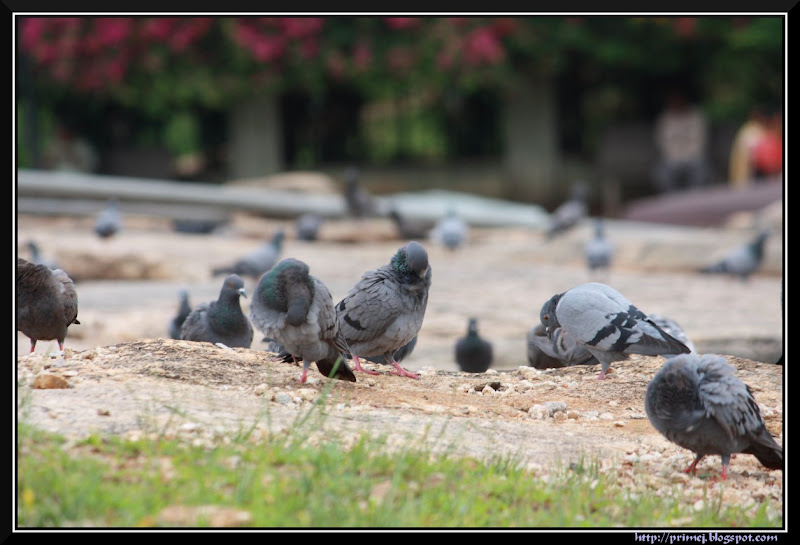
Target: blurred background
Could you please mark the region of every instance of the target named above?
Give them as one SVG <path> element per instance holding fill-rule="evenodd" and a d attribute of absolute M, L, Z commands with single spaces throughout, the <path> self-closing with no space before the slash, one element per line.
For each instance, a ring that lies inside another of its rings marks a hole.
<path fill-rule="evenodd" d="M 468 316 L 479 316 L 481 331 L 496 342 L 496 367 L 525 365 L 525 334 L 538 320 L 540 305 L 555 293 L 589 280 L 582 251 L 593 230 L 588 216 L 607 218 L 605 233 L 616 249 L 610 275 L 602 277 L 646 311 L 666 314 L 683 325 L 699 349 L 773 362 L 783 351 L 783 112 L 785 101 L 785 13 L 772 16 L 274 17 L 15 17 L 16 62 L 17 248 L 20 257 L 34 259 L 33 241 L 43 256 L 53 257 L 76 280 L 82 325 L 70 328 L 66 345 L 76 349 L 165 335 L 181 288 L 189 288 L 192 304 L 217 298 L 221 280 L 210 271 L 248 253 L 282 229 L 287 234 L 280 256 L 303 258 L 328 285 L 337 302 L 365 270 L 385 264 L 404 239 L 425 238 L 435 273 L 430 303 L 411 369 L 423 363 L 453 369 L 452 342 L 464 333 Z M 764 229 L 771 229 L 759 267 L 750 281 L 697 274 L 700 270 Z M 448 210 L 468 222 L 469 234 L 458 249 L 445 248 L 430 232 Z M 582 188 L 583 207 L 564 234 L 551 240 L 545 230 L 577 186 Z M 124 228 L 106 239 L 95 236 L 91 226 L 109 200 L 124 217 Z M 305 238 L 295 220 L 310 213 L 318 219 L 313 237 Z M 402 213 L 407 223 L 391 223 L 391 209 Z M 252 295 L 256 279 L 247 279 L 247 292 Z"/>
<path fill-rule="evenodd" d="M 731 153 L 736 133 L 755 111 L 781 114 L 784 98 L 784 16 L 635 17 L 595 16 L 468 17 L 330 17 L 16 17 L 18 158 L 19 168 L 75 170 L 101 174 L 219 183 L 295 170 L 313 170 L 337 176 L 349 164 L 359 164 L 364 182 L 375 193 L 435 187 L 539 204 L 550 209 L 566 197 L 575 178 L 589 181 L 591 211 L 608 216 L 622 216 L 629 201 L 665 191 L 654 180 L 654 167 L 660 156 L 655 126 L 671 95 L 678 93 L 703 117 L 701 153 L 707 167 L 698 184 L 707 185 L 731 183 Z M 758 177 L 747 171 L 742 186 Z"/>

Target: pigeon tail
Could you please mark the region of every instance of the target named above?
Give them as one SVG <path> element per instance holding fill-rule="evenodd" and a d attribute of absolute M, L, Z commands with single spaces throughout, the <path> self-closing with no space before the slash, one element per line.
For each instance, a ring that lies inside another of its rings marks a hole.
<path fill-rule="evenodd" d="M 768 432 L 764 429 L 763 433 L 756 437 L 754 441 L 747 449 L 742 452 L 751 454 L 757 458 L 761 464 L 770 469 L 783 469 L 784 465 L 783 452 L 782 448 L 777 444 Z"/>
<path fill-rule="evenodd" d="M 324 358 L 317 361 L 317 366 L 320 373 L 329 378 L 334 378 L 351 382 L 357 382 L 356 378 L 353 372 L 347 364 L 342 355 L 332 358 Z"/>

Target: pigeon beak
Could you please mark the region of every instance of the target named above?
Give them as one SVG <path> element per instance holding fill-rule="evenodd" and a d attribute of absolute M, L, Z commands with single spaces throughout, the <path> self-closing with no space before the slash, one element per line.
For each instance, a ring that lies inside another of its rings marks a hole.
<path fill-rule="evenodd" d="M 429 264 L 426 268 L 419 273 L 419 277 L 421 278 L 425 278 L 428 273 L 429 269 L 430 271 L 430 266 Z"/>
<path fill-rule="evenodd" d="M 247 298 L 247 296 L 246 292 L 244 288 L 240 288 L 238 291 L 238 292 L 242 297 Z"/>

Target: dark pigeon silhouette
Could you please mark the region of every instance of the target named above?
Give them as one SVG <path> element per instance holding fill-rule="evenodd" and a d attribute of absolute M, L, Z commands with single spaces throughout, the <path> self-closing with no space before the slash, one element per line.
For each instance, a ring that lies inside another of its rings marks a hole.
<path fill-rule="evenodd" d="M 406 240 L 425 239 L 435 224 L 431 222 L 415 222 L 410 220 L 399 212 L 396 208 L 390 208 L 389 215 L 395 226 L 399 237 Z"/>
<path fill-rule="evenodd" d="M 345 186 L 344 193 L 348 211 L 351 216 L 355 218 L 362 218 L 376 215 L 377 205 L 375 199 L 360 185 L 360 172 L 358 168 L 354 167 L 348 167 L 345 171 L 344 176 Z"/>
<path fill-rule="evenodd" d="M 748 244 L 735 248 L 714 264 L 700 269 L 700 273 L 713 274 L 725 274 L 738 277 L 743 281 L 747 281 L 752 274 L 757 271 L 763 262 L 764 254 L 764 246 L 769 234 L 769 230 L 763 230 Z"/>
<path fill-rule="evenodd" d="M 108 200 L 104 209 L 98 213 L 95 219 L 94 228 L 94 232 L 101 238 L 109 238 L 119 233 L 123 228 L 123 221 L 122 214 L 119 207 L 119 200 L 115 198 Z"/>
<path fill-rule="evenodd" d="M 303 369 L 299 382 L 304 383 L 307 379 L 307 371 L 312 361 L 316 362 L 319 372 L 328 377 L 355 382 L 356 378 L 346 361 L 349 349 L 337 322 L 332 297 L 327 287 L 317 278 L 309 273 L 308 264 L 293 258 L 283 260 L 260 278 L 250 308 L 250 317 L 254 325 L 267 338 L 278 344 L 281 350 L 290 355 L 293 361 L 303 360 Z"/>
<path fill-rule="evenodd" d="M 169 329 L 170 338 L 175 339 L 181 339 L 181 331 L 183 324 L 188 316 L 191 312 L 191 306 L 189 302 L 188 290 L 182 288 L 179 292 L 179 305 L 176 315 L 170 320 Z"/>
<path fill-rule="evenodd" d="M 392 373 L 412 378 L 420 378 L 417 374 L 405 370 L 396 360 L 395 353 L 417 336 L 422 324 L 428 300 L 428 293 L 431 282 L 431 271 L 426 250 L 417 241 L 411 241 L 403 246 L 394 254 L 389 263 L 377 269 L 366 271 L 358 282 L 336 306 L 337 318 L 355 364 L 355 370 L 375 374 L 362 368 L 359 357 L 382 356 L 385 363 L 396 368 Z"/>
<path fill-rule="evenodd" d="M 297 238 L 300 240 L 311 241 L 317 240 L 320 228 L 323 222 L 323 218 L 317 214 L 311 213 L 306 213 L 297 217 L 294 224 Z"/>
<path fill-rule="evenodd" d="M 284 230 L 280 229 L 274 233 L 271 240 L 265 242 L 259 247 L 238 259 L 231 264 L 212 268 L 212 276 L 218 276 L 224 274 L 235 274 L 256 279 L 269 270 L 278 262 L 282 249 L 285 236 Z"/>
<path fill-rule="evenodd" d="M 479 335 L 478 329 L 477 318 L 471 317 L 468 321 L 468 325 L 466 335 L 458 339 L 455 344 L 455 360 L 461 371 L 472 373 L 482 373 L 489 369 L 493 360 L 493 348 L 491 343 Z"/>
<path fill-rule="evenodd" d="M 572 186 L 570 198 L 557 207 L 550 215 L 550 221 L 545 233 L 548 240 L 567 232 L 580 222 L 588 213 L 588 207 L 587 198 L 588 190 L 585 182 L 577 182 Z"/>
<path fill-rule="evenodd" d="M 784 469 L 783 450 L 768 431 L 750 388 L 735 375 L 735 368 L 726 362 L 725 357 L 713 354 L 682 354 L 669 359 L 648 384 L 645 395 L 645 411 L 652 425 L 670 441 L 693 452 L 696 458 L 687 469 L 687 473 L 695 473 L 698 462 L 707 455 L 720 455 L 722 463 L 721 479 L 726 479 L 731 456 L 735 453 L 753 454 L 768 469 Z"/>
<path fill-rule="evenodd" d="M 16 280 L 16 328 L 30 339 L 30 352 L 34 351 L 38 340 L 56 340 L 61 351 L 64 347 L 64 341 L 69 327 L 73 324 L 80 324 L 77 318 L 78 312 L 78 299 L 73 282 L 63 269 L 51 269 L 45 265 L 32 263 L 18 257 Z"/>
<path fill-rule="evenodd" d="M 658 355 L 688 353 L 691 349 L 659 327 L 619 292 L 602 283 L 590 282 L 555 295 L 544 304 L 540 312 L 540 320 L 546 328 L 548 336 L 552 339 L 557 328 L 561 328 L 601 362 L 601 371 L 598 378 L 604 379 L 611 362 L 628 359 L 629 354 Z"/>
<path fill-rule="evenodd" d="M 235 274 L 230 274 L 224 280 L 217 300 L 197 304 L 186 318 L 181 329 L 181 339 L 191 341 L 217 343 L 230 347 L 250 348 L 253 337 L 253 329 L 250 322 L 241 309 L 240 297 L 247 297 L 242 278 Z"/>

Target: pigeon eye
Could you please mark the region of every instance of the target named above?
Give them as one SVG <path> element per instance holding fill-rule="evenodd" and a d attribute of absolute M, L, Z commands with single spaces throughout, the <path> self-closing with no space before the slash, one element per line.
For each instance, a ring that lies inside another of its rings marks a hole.
<path fill-rule="evenodd" d="M 549 320 L 549 316 L 550 315 L 546 314 L 542 317 L 546 320 Z"/>

